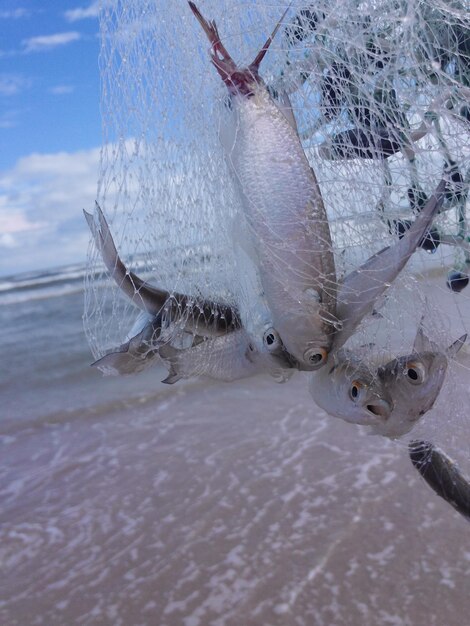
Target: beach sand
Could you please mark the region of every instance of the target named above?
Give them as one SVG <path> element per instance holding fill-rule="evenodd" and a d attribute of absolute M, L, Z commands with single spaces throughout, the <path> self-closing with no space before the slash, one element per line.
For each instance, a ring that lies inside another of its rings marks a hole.
<path fill-rule="evenodd" d="M 285 386 L 260 378 L 230 385 L 192 384 L 183 389 L 163 390 L 156 398 L 96 415 L 92 410 L 4 439 L 2 452 L 0 549 L 2 568 L 0 623 L 7 625 L 59 624 L 246 625 L 461 625 L 470 609 L 468 523 L 429 489 L 412 467 L 404 448 L 379 438 L 360 435 L 358 431 L 315 410 L 301 375 Z"/>
<path fill-rule="evenodd" d="M 88 365 L 90 358 L 80 326 L 82 294 L 24 304 L 9 313 L 3 306 L 0 337 L 10 357 L 3 371 L 2 403 L 7 409 L 0 442 L 0 624 L 7 626 L 54 625 L 171 626 L 462 626 L 470 613 L 470 547 L 468 522 L 433 493 L 410 464 L 405 445 L 364 434 L 359 428 L 329 417 L 314 405 L 308 392 L 306 376 L 299 373 L 282 386 L 263 376 L 227 385 L 197 380 L 169 387 L 159 383 L 162 373 L 157 368 L 136 378 L 106 379 Z M 27 318 L 40 327 L 24 340 Z"/>

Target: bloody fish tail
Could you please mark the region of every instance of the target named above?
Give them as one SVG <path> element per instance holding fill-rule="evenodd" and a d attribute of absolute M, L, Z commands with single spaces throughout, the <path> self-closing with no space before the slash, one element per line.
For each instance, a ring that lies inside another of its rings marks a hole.
<path fill-rule="evenodd" d="M 277 23 L 271 34 L 268 38 L 264 45 L 258 53 L 253 62 L 250 64 L 249 69 L 257 73 L 259 66 L 271 44 L 276 34 L 280 27 L 283 22 L 286 15 L 289 10 L 292 3 L 290 3 Z"/>
<path fill-rule="evenodd" d="M 189 5 L 192 11 L 205 33 L 211 45 L 211 60 L 221 77 L 225 83 L 231 83 L 230 78 L 231 74 L 237 71 L 237 66 L 221 41 L 215 21 L 207 21 L 203 16 L 193 1 L 189 1 Z"/>
<path fill-rule="evenodd" d="M 258 72 L 259 66 L 271 44 L 287 13 L 290 7 L 287 8 L 276 25 L 272 33 L 247 69 L 240 70 L 224 46 L 221 42 L 217 27 L 215 21 L 208 21 L 204 18 L 194 2 L 189 0 L 189 5 L 193 13 L 203 29 L 211 45 L 211 60 L 224 82 L 230 90 L 240 91 L 246 95 L 250 95 L 252 91 L 249 85 L 258 81 Z"/>

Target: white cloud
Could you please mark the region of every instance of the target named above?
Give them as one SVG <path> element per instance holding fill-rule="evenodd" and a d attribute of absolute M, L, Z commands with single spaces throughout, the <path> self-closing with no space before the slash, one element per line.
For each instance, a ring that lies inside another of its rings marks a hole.
<path fill-rule="evenodd" d="M 0 114 L 0 129 L 8 129 L 16 127 L 18 125 L 18 121 L 19 111 L 15 110 L 8 110 Z"/>
<path fill-rule="evenodd" d="M 12 169 L 0 173 L 0 266 L 2 274 L 11 274 L 36 268 L 55 266 L 85 260 L 89 236 L 88 230 L 81 209 L 93 210 L 99 173 L 100 147 L 73 153 L 33 154 L 19 160 Z"/>
<path fill-rule="evenodd" d="M 82 7 L 66 11 L 64 15 L 66 19 L 70 22 L 74 22 L 80 20 L 90 18 L 95 18 L 99 16 L 100 2 L 98 1 L 92 3 L 87 7 Z"/>
<path fill-rule="evenodd" d="M 17 94 L 25 88 L 29 86 L 30 81 L 21 76 L 17 74 L 0 74 L 0 96 L 11 96 Z"/>
<path fill-rule="evenodd" d="M 77 40 L 81 39 L 81 34 L 75 31 L 59 33 L 52 35 L 38 36 L 23 40 L 23 45 L 26 52 L 34 52 L 52 49 L 56 47 L 66 45 Z"/>
<path fill-rule="evenodd" d="M 10 235 L 14 233 L 19 233 L 32 230 L 35 230 L 44 226 L 39 222 L 30 222 L 26 216 L 22 212 L 10 213 L 5 212 L 0 215 L 0 233 Z"/>
<path fill-rule="evenodd" d="M 74 86 L 70 85 L 58 85 L 54 87 L 52 87 L 49 91 L 50 93 L 54 95 L 64 95 L 69 94 L 74 92 Z"/>
<path fill-rule="evenodd" d="M 9 10 L 4 10 L 0 11 L 0 19 L 18 19 L 24 17 L 26 17 L 30 15 L 30 13 L 27 9 L 23 8 L 15 8 L 17 9 Z"/>

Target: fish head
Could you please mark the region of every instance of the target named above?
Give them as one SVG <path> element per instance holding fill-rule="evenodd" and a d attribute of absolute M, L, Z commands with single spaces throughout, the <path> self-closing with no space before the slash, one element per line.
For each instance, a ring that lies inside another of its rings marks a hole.
<path fill-rule="evenodd" d="M 420 324 L 415 340 L 412 353 L 392 360 L 378 369 L 377 374 L 387 392 L 393 399 L 393 410 L 387 422 L 373 432 L 391 437 L 399 437 L 410 431 L 418 420 L 430 410 L 434 405 L 444 382 L 448 366 L 448 359 L 454 357 L 465 343 L 466 334 L 459 338 L 453 344 L 443 351 L 425 335 Z"/>
<path fill-rule="evenodd" d="M 277 330 L 282 344 L 287 352 L 295 361 L 299 370 L 304 371 L 314 371 L 319 369 L 326 365 L 332 341 L 332 335 L 327 334 L 321 326 L 311 325 L 312 320 L 304 316 L 296 315 L 294 311 L 289 310 L 289 318 L 284 320 L 284 315 L 277 317 L 275 321 Z M 267 335 L 265 333 L 264 340 L 266 345 Z"/>
<path fill-rule="evenodd" d="M 270 327 L 265 330 L 263 337 L 263 341 L 264 351 L 269 358 L 269 359 L 276 367 L 284 369 L 300 369 L 297 359 L 286 349 L 279 334 L 275 328 Z"/>
<path fill-rule="evenodd" d="M 280 334 L 287 350 L 297 360 L 299 369 L 303 371 L 314 371 L 326 366 L 333 342 L 334 334 L 340 324 L 335 316 L 328 312 L 326 308 L 318 304 L 314 306 L 306 298 L 298 300 L 299 307 L 296 301 L 291 301 L 285 312 L 278 311 L 275 319 L 276 327 Z"/>
<path fill-rule="evenodd" d="M 329 414 L 342 419 L 347 422 L 362 425 L 373 425 L 380 424 L 387 420 L 392 412 L 393 404 L 389 395 L 383 387 L 381 382 L 370 368 L 345 352 L 340 350 L 325 368 L 311 376 L 309 388 L 315 402 Z"/>
<path fill-rule="evenodd" d="M 377 374 L 387 392 L 393 400 L 393 409 L 386 422 L 373 429 L 374 433 L 394 438 L 399 437 L 410 431 L 418 420 L 433 407 L 442 387 L 447 369 L 448 361 L 445 353 L 433 351 L 433 352 L 414 353 L 394 359 L 378 369 Z"/>

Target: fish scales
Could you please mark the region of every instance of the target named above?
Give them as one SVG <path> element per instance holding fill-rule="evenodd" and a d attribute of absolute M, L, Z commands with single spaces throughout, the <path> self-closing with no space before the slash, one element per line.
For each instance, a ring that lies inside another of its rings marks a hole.
<path fill-rule="evenodd" d="M 160 350 L 160 354 L 170 367 L 170 374 L 163 382 L 171 384 L 182 378 L 188 378 L 196 376 L 206 376 L 221 381 L 229 382 L 253 376 L 262 372 L 269 373 L 273 376 L 278 376 L 282 371 L 273 358 L 266 354 L 259 353 L 244 330 L 240 329 L 224 336 L 206 340 L 193 347 L 183 350 L 176 350 L 169 346 L 165 346 Z"/>
<path fill-rule="evenodd" d="M 244 199 L 244 211 L 254 237 L 261 270 L 261 279 L 276 327 L 289 351 L 296 355 L 302 349 L 291 333 L 294 325 L 303 342 L 328 345 L 328 334 L 334 330 L 322 317 L 321 302 L 327 314 L 335 315 L 335 290 L 336 280 L 331 238 L 326 213 L 316 180 L 295 131 L 264 88 L 259 88 L 251 98 L 233 96 L 233 109 L 236 116 L 236 130 L 232 147 L 227 152 Z"/>
<path fill-rule="evenodd" d="M 301 145 L 289 100 L 286 94 L 279 94 L 279 106 L 258 74 L 259 66 L 277 31 L 287 10 L 249 67 L 239 68 L 223 44 L 215 22 L 206 20 L 194 3 L 190 1 L 189 6 L 211 44 L 211 61 L 229 92 L 232 117 L 221 131 L 221 137 L 242 192 L 244 213 L 250 226 L 257 253 L 261 281 L 272 316 L 273 324 L 287 350 L 297 361 L 299 369 L 314 370 L 325 365 L 332 342 L 332 335 L 338 323 L 335 313 L 335 268 L 328 223 L 318 184 Z"/>

